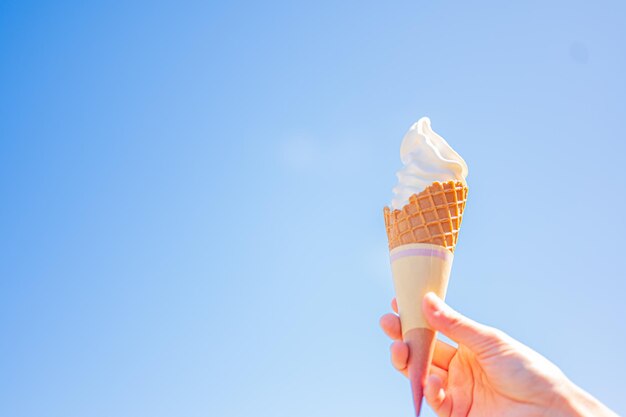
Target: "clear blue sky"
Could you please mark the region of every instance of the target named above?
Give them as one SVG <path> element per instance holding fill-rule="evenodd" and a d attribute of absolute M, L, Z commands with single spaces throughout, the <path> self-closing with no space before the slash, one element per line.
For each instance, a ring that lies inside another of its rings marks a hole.
<path fill-rule="evenodd" d="M 626 343 L 623 255 L 626 130 L 626 5 L 616 1 L 440 2 L 422 1 L 212 2 L 1 2 L 0 10 L 0 415 L 13 417 L 258 416 L 410 416 L 409 386 L 389 365 L 387 340 L 377 326 L 378 317 L 387 311 L 392 291 L 382 207 L 390 201 L 402 136 L 412 123 L 424 114 L 469 164 L 470 197 L 449 289 L 449 303 L 471 317 L 499 327 L 551 358 L 575 381 L 622 414 L 626 413 L 624 347 Z"/>

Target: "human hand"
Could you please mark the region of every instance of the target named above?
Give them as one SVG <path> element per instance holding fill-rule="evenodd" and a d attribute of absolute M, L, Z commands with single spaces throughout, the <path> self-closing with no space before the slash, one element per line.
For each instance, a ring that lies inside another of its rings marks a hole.
<path fill-rule="evenodd" d="M 508 416 L 512 417 L 553 416 L 604 416 L 617 417 L 614 413 L 569 381 L 557 367 L 541 355 L 496 329 L 477 323 L 453 310 L 434 294 L 429 292 L 423 299 L 423 310 L 431 327 L 458 343 L 458 349 L 438 339 L 424 392 L 426 400 L 439 417 L 463 417 Z M 406 376 L 409 351 L 408 346 L 402 342 L 401 324 L 398 315 L 389 313 L 381 317 L 380 324 L 387 335 L 394 340 L 391 349 L 392 365 Z M 392 303 L 393 310 L 397 313 L 395 298 Z"/>

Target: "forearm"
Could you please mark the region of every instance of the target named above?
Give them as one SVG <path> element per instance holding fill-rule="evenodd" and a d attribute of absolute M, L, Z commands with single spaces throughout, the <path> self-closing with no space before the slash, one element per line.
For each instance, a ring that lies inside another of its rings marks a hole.
<path fill-rule="evenodd" d="M 591 395 L 576 385 L 568 381 L 567 388 L 563 391 L 561 405 L 558 411 L 550 416 L 559 417 L 619 417 L 616 413 L 612 411 Z"/>

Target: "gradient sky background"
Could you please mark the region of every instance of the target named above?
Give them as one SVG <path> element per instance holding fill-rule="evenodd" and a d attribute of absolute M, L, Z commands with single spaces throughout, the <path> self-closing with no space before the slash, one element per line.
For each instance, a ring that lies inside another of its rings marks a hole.
<path fill-rule="evenodd" d="M 410 416 L 409 384 L 389 365 L 388 341 L 378 327 L 378 317 L 387 311 L 393 293 L 381 209 L 391 198 L 402 135 L 419 116 L 430 115 L 434 128 L 468 161 L 470 196 L 449 289 L 449 303 L 472 318 L 501 328 L 555 361 L 573 380 L 622 414 L 626 412 L 624 347 L 626 340 L 622 235 L 626 234 L 624 179 L 626 140 L 626 4 L 616 1 L 440 2 L 422 1 L 212 2 L 1 2 L 0 10 L 0 416 L 148 416 Z"/>

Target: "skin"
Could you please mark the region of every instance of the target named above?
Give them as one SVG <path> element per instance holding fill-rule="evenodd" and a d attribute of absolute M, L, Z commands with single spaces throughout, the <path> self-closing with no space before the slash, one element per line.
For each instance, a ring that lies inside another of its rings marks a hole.
<path fill-rule="evenodd" d="M 453 310 L 433 293 L 428 293 L 423 300 L 423 310 L 431 327 L 458 343 L 458 349 L 437 339 L 430 372 L 424 391 L 426 401 L 439 417 L 532 417 L 536 416 L 581 417 L 617 417 L 617 415 L 575 385 L 553 364 L 541 355 L 496 329 L 478 323 Z M 407 345 L 402 342 L 400 319 L 397 315 L 397 305 L 394 298 L 392 308 L 396 314 L 387 314 L 380 318 L 380 325 L 387 335 L 394 341 L 391 346 L 391 360 L 394 367 L 406 376 L 407 361 L 409 353 Z"/>

